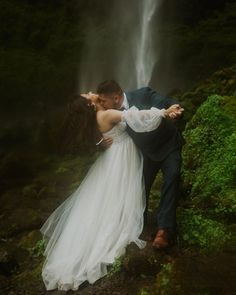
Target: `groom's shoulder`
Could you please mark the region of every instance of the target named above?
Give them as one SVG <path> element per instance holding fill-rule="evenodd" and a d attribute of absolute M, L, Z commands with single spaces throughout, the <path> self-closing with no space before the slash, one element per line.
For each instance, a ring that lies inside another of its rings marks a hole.
<path fill-rule="evenodd" d="M 150 92 L 153 90 L 148 86 L 144 87 L 142 87 L 134 90 L 128 91 L 127 94 L 132 96 L 135 95 L 142 95 L 146 93 Z"/>

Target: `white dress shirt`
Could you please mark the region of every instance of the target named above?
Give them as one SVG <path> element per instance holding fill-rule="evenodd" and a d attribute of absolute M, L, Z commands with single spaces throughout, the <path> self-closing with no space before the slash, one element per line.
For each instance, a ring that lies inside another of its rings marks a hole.
<path fill-rule="evenodd" d="M 127 110 L 128 108 L 129 110 L 129 105 L 126 94 L 124 92 L 123 94 L 123 98 L 124 96 L 123 102 L 120 108 L 120 109 L 124 109 L 123 108 Z"/>

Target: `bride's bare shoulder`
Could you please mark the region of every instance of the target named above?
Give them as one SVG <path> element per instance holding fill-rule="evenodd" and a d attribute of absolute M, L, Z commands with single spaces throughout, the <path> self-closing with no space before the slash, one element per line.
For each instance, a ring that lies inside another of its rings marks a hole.
<path fill-rule="evenodd" d="M 121 116 L 122 112 L 118 110 L 110 109 L 106 110 L 101 110 L 97 112 L 97 120 L 100 121 L 104 121 L 108 123 L 116 123 L 120 121 L 121 120 Z"/>

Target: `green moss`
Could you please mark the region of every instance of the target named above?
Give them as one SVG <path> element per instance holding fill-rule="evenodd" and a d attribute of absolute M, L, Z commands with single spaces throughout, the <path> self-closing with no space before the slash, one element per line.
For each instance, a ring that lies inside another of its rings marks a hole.
<path fill-rule="evenodd" d="M 231 96 L 221 96 L 213 95 L 208 98 L 205 103 L 201 105 L 192 119 L 187 125 L 184 134 L 186 140 L 186 144 L 183 150 L 183 165 L 184 187 L 194 205 L 208 212 L 227 215 L 231 215 L 236 212 L 235 198 L 232 197 L 235 192 L 236 164 L 236 153 L 235 149 L 236 143 L 236 119 L 233 115 L 235 103 L 235 97 Z"/>
<path fill-rule="evenodd" d="M 213 251 L 215 252 L 221 250 L 225 245 L 227 241 L 231 238 L 231 234 L 229 234 L 225 227 L 220 223 L 205 217 L 195 208 L 193 209 L 186 209 L 182 211 L 178 214 L 178 222 L 180 231 L 179 240 L 181 247 L 193 247 L 203 252 L 209 252 Z"/>
<path fill-rule="evenodd" d="M 22 237 L 19 243 L 18 242 L 18 246 L 24 248 L 24 249 L 28 249 L 36 246 L 38 241 L 41 239 L 41 234 L 38 230 L 35 230 L 31 231 Z"/>
<path fill-rule="evenodd" d="M 122 257 L 116 258 L 109 271 L 107 275 L 109 278 L 116 274 L 117 273 L 121 271 L 124 257 L 123 255 Z"/>
<path fill-rule="evenodd" d="M 174 265 L 173 263 L 164 263 L 166 264 L 162 264 L 162 268 L 160 272 L 157 276 L 156 287 L 156 294 L 159 295 L 166 295 L 177 294 L 178 289 L 177 291 L 175 284 L 175 280 Z"/>
<path fill-rule="evenodd" d="M 236 93 L 232 96 L 228 96 L 230 97 L 225 98 L 223 108 L 226 113 L 231 116 L 235 116 L 236 112 Z M 236 84 L 236 78 L 234 81 L 235 83 Z M 236 85 L 235 86 L 236 89 Z"/>

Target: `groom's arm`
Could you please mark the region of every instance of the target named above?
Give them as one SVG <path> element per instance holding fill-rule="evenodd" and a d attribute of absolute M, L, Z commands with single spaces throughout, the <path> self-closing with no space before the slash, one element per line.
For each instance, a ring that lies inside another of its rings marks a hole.
<path fill-rule="evenodd" d="M 147 97 L 151 106 L 153 106 L 161 109 L 164 108 L 166 109 L 173 105 L 178 104 L 179 106 L 179 110 L 183 110 L 179 103 L 177 99 L 172 98 L 168 96 L 161 95 L 161 94 L 154 90 L 149 87 L 147 87 L 146 90 L 148 94 Z M 183 116 L 183 111 L 176 111 L 178 112 L 173 112 L 170 116 L 170 118 L 175 119 L 181 119 Z"/>
<path fill-rule="evenodd" d="M 164 108 L 168 108 L 172 105 L 175 104 L 179 104 L 177 100 L 169 97 L 167 96 L 162 95 L 149 87 L 144 87 L 130 92 L 129 94 L 133 105 L 136 105 L 137 107 L 142 106 L 146 108 L 147 109 L 152 107 L 156 107 L 161 109 Z"/>
<path fill-rule="evenodd" d="M 179 121 L 183 116 L 183 110 L 177 99 L 172 98 L 168 96 L 161 95 L 161 94 L 154 90 L 149 87 L 142 88 L 145 92 L 144 98 L 146 102 L 146 106 L 147 104 L 151 107 L 156 107 L 160 109 L 164 109 L 162 108 L 168 109 L 170 106 L 177 105 L 175 104 L 179 105 L 179 110 L 170 114 L 170 118 L 174 119 L 175 122 Z"/>
<path fill-rule="evenodd" d="M 162 108 L 168 108 L 173 105 L 175 104 L 179 104 L 179 103 L 176 99 L 166 96 L 162 95 L 156 91 L 148 87 L 147 92 L 148 90 L 148 94 L 147 96 L 150 101 L 150 104 L 155 107 Z"/>

